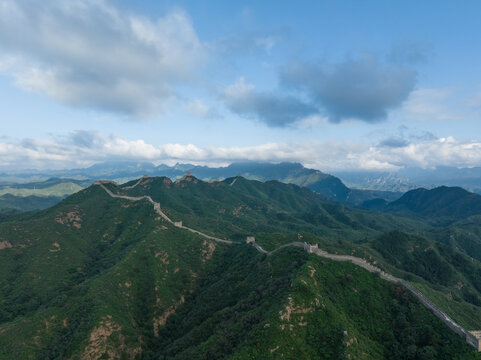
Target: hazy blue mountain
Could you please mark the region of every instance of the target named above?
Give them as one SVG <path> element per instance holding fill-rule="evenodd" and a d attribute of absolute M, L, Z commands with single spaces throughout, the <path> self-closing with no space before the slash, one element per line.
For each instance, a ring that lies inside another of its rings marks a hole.
<path fill-rule="evenodd" d="M 472 192 L 481 193 L 481 167 L 465 168 L 460 168 L 444 166 L 439 166 L 433 169 L 424 169 L 416 167 L 401 169 L 395 172 L 371 171 L 342 171 L 334 172 L 334 175 L 340 177 L 347 186 L 355 188 L 404 192 L 410 190 L 421 187 L 429 188 L 433 188 L 444 185 L 447 186 L 457 186 L 462 187 Z"/>

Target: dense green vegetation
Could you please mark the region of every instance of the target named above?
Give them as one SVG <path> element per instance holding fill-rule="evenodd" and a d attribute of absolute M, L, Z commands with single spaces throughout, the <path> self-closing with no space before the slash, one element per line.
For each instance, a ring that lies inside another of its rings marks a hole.
<path fill-rule="evenodd" d="M 64 197 L 79 191 L 91 184 L 91 180 L 80 180 L 51 178 L 45 181 L 22 183 L 5 182 L 0 184 L 0 213 L 12 213 L 16 212 L 40 210 L 45 209 L 54 205 L 61 201 Z"/>
<path fill-rule="evenodd" d="M 247 347 L 234 357 L 239 359 L 250 358 L 296 358 L 300 353 L 302 358 L 317 359 L 345 359 L 349 358 L 390 359 L 462 359 L 477 358 L 471 350 L 464 347 L 461 339 L 455 337 L 435 318 L 403 289 L 385 282 L 370 273 L 358 270 L 354 265 L 334 262 L 311 256 L 300 270 L 289 292 L 288 299 L 280 313 L 268 319 L 269 327 L 262 329 L 259 336 L 246 343 Z M 287 317 L 287 308 L 291 309 L 289 321 Z M 284 328 L 280 335 L 276 327 Z"/>
<path fill-rule="evenodd" d="M 478 329 L 481 322 L 481 232 L 474 217 L 462 219 L 445 227 L 429 225 L 416 219 L 355 209 L 327 199 L 307 189 L 272 181 L 263 183 L 238 177 L 210 183 L 187 177 L 175 184 L 166 178 L 148 178 L 130 190 L 108 184 L 111 191 L 132 196 L 150 195 L 173 220 L 213 235 L 234 240 L 234 245 L 217 243 L 171 225 L 155 213 L 150 202 L 112 199 L 100 186 L 92 186 L 69 197 L 53 207 L 39 212 L 4 216 L 0 220 L 0 359 L 120 358 L 133 359 L 232 359 L 281 358 L 330 359 L 356 358 L 377 359 L 480 359 L 476 353 L 403 289 L 351 264 L 335 262 L 307 254 L 300 249 L 284 248 L 267 257 L 244 243 L 245 236 L 254 236 L 268 251 L 293 241 L 317 242 L 326 251 L 364 257 L 384 269 L 412 282 L 456 320 L 469 329 Z"/>
<path fill-rule="evenodd" d="M 9 213 L 23 211 L 27 211 L 40 210 L 45 209 L 54 205 L 58 203 L 63 197 L 51 196 L 17 196 L 9 194 L 5 194 L 0 196 L 0 213 Z"/>
<path fill-rule="evenodd" d="M 226 236 L 235 240 L 242 240 L 249 234 L 261 232 L 291 232 L 308 231 L 321 236 L 328 236 L 332 239 L 348 239 L 352 241 L 359 241 L 365 238 L 367 234 L 377 234 L 393 229 L 415 229 L 423 227 L 422 223 L 396 217 L 389 214 L 373 215 L 367 211 L 355 210 L 340 203 L 329 200 L 312 192 L 308 189 L 289 184 L 283 184 L 276 181 L 263 182 L 246 180 L 242 177 L 227 179 L 221 182 L 207 183 L 191 177 L 179 183 L 173 183 L 167 178 L 151 178 L 125 193 L 132 196 L 150 195 L 164 206 L 168 215 L 173 219 L 182 219 L 187 226 Z M 135 181 L 127 184 L 133 185 Z M 234 186 L 229 186 L 235 181 Z"/>
<path fill-rule="evenodd" d="M 481 213 L 481 195 L 475 194 L 467 191 L 459 187 L 450 187 L 442 186 L 429 190 L 421 188 L 407 192 L 399 199 L 391 203 L 387 206 L 387 210 L 402 213 L 406 213 L 411 215 L 420 217 L 433 223 L 443 225 Z"/>

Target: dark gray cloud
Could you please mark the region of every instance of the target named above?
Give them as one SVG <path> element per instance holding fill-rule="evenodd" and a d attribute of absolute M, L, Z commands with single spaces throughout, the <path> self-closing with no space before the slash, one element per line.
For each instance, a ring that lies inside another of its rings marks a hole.
<path fill-rule="evenodd" d="M 416 71 L 401 65 L 381 63 L 375 56 L 365 55 L 358 58 L 352 59 L 336 64 L 329 64 L 325 63 L 311 64 L 300 62 L 292 63 L 281 71 L 281 83 L 286 87 L 303 91 L 307 93 L 315 105 L 325 110 L 330 122 L 336 123 L 346 119 L 357 119 L 369 122 L 376 122 L 384 120 L 387 116 L 389 110 L 398 107 L 408 96 L 416 84 Z"/>
<path fill-rule="evenodd" d="M 394 148 L 402 148 L 407 146 L 411 144 L 416 144 L 424 142 L 430 142 L 437 141 L 440 139 L 432 133 L 428 131 L 420 131 L 415 129 L 411 129 L 404 125 L 400 125 L 397 130 L 397 134 L 394 134 L 383 139 L 379 142 L 377 146 L 381 147 Z"/>
<path fill-rule="evenodd" d="M 409 141 L 406 139 L 399 137 L 389 137 L 389 138 L 382 140 L 379 144 L 379 146 L 383 147 L 398 148 L 404 147 L 408 145 Z"/>
<path fill-rule="evenodd" d="M 262 92 L 255 90 L 254 86 L 245 83 L 243 77 L 236 83 L 226 88 L 223 97 L 224 102 L 231 111 L 242 116 L 255 118 L 263 122 L 272 127 L 282 127 L 290 125 L 295 122 L 310 115 L 318 113 L 317 107 L 304 102 L 296 97 L 283 95 L 278 93 L 274 93 Z"/>

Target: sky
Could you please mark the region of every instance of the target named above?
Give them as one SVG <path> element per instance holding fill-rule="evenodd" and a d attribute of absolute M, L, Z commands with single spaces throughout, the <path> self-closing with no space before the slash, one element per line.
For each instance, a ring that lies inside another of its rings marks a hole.
<path fill-rule="evenodd" d="M 481 166 L 481 28 L 479 24 L 481 1 L 242 1 L 208 1 L 44 0 L 0 0 L 0 170 L 77 168 L 112 160 L 148 161 L 157 164 L 193 163 L 217 166 L 239 161 L 295 161 L 323 171 L 356 170 L 396 170 L 407 167 L 433 168 L 442 165 L 461 167 Z"/>

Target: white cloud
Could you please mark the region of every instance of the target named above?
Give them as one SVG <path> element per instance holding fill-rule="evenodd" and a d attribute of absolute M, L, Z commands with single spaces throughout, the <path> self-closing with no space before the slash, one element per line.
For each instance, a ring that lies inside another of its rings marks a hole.
<path fill-rule="evenodd" d="M 393 113 L 393 117 L 405 120 L 418 121 L 455 121 L 457 122 L 470 119 L 474 120 L 479 118 L 479 112 L 481 108 L 481 93 L 478 87 L 462 86 L 464 87 L 434 88 L 424 88 L 418 89 L 412 92 L 401 108 Z"/>
<path fill-rule="evenodd" d="M 216 116 L 215 111 L 213 110 L 203 102 L 200 100 L 196 99 L 187 103 L 184 108 L 190 115 L 201 118 L 211 118 Z"/>
<path fill-rule="evenodd" d="M 453 112 L 454 107 L 452 103 L 453 91 L 446 88 L 422 88 L 412 92 L 400 110 L 403 118 L 414 120 L 453 120 L 460 119 L 460 114 Z"/>
<path fill-rule="evenodd" d="M 244 77 L 240 77 L 235 83 L 230 85 L 226 87 L 224 92 L 226 97 L 236 99 L 238 99 L 249 96 L 255 91 L 255 86 L 252 84 L 246 83 Z"/>
<path fill-rule="evenodd" d="M 96 132 L 78 131 L 67 136 L 54 138 L 49 140 L 35 139 L 26 139 L 15 141 L 0 140 L 0 166 L 5 169 L 32 168 L 65 168 L 80 167 L 97 162 L 112 160 L 139 160 L 161 163 L 186 162 L 209 165 L 224 164 L 237 161 L 270 161 L 274 162 L 289 161 L 301 162 L 307 166 L 327 171 L 351 169 L 380 170 L 395 170 L 401 167 L 419 166 L 425 168 L 443 165 L 462 167 L 481 166 L 481 141 L 459 141 L 451 137 L 421 140 L 393 147 L 380 145 L 372 145 L 355 142 L 336 142 L 278 143 L 271 142 L 252 146 L 236 146 L 228 147 L 210 146 L 200 147 L 193 144 L 168 144 L 158 145 L 150 144 L 141 139 L 129 140 L 115 135 L 105 136 Z"/>
<path fill-rule="evenodd" d="M 195 80 L 198 67 L 206 60 L 206 47 L 199 39 L 188 15 L 179 9 L 153 21 L 149 19 L 123 13 L 101 0 L 89 0 L 36 2 L 3 0 L 0 4 L 0 71 L 9 73 L 14 77 L 17 85 L 25 90 L 37 92 L 69 105 L 98 108 L 130 115 L 148 115 L 157 111 L 174 93 L 174 86 Z"/>
<path fill-rule="evenodd" d="M 329 123 L 329 118 L 324 116 L 324 117 L 317 115 L 313 115 L 300 119 L 296 122 L 297 127 L 300 128 L 310 128 L 315 127 L 321 125 L 325 125 Z"/>

